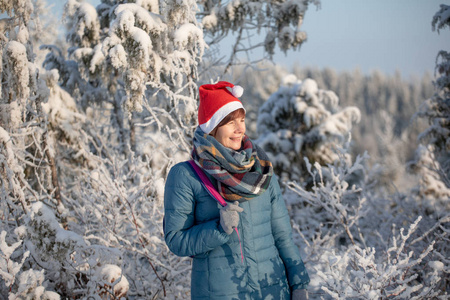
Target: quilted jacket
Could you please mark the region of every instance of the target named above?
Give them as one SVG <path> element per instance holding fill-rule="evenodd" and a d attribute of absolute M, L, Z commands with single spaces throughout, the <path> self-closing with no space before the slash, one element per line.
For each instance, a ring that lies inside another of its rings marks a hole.
<path fill-rule="evenodd" d="M 237 232 L 227 235 L 220 226 L 219 204 L 206 191 L 188 162 L 183 162 L 174 166 L 170 171 L 166 182 L 164 199 L 165 211 L 164 224 L 165 240 L 170 250 L 177 256 L 193 256 L 193 262 L 191 280 L 191 299 L 290 299 L 291 290 L 306 288 L 309 282 L 309 278 L 298 250 L 292 240 L 290 220 L 275 176 L 273 176 L 268 190 L 264 194 L 239 204 L 244 210 L 240 215 L 240 220 Z M 215 180 L 209 175 L 211 182 L 215 185 Z"/>

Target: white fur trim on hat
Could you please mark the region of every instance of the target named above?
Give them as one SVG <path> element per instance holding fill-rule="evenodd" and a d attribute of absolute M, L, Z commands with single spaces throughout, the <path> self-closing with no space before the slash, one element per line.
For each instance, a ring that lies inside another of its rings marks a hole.
<path fill-rule="evenodd" d="M 211 119 L 205 123 L 199 125 L 203 132 L 207 134 L 209 134 L 227 115 L 236 110 L 241 108 L 245 110 L 241 102 L 237 101 L 233 101 L 228 103 L 215 112 Z"/>

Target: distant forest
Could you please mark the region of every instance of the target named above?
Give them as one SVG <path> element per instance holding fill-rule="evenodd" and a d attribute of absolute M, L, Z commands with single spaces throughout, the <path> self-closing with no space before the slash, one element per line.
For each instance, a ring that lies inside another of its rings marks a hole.
<path fill-rule="evenodd" d="M 383 168 L 384 175 L 383 181 L 394 183 L 397 189 L 409 188 L 412 183 L 404 171 L 405 163 L 413 158 L 418 141 L 418 136 L 428 126 L 426 120 L 414 117 L 421 103 L 432 96 L 434 92 L 433 76 L 427 72 L 421 77 L 405 78 L 398 72 L 393 75 L 384 74 L 380 71 L 374 71 L 369 74 L 364 74 L 359 70 L 338 72 L 332 69 L 302 68 L 298 65 L 293 66 L 291 70 L 279 65 L 261 64 L 256 68 L 235 68 L 233 76 L 245 89 L 245 96 L 243 101 L 247 103 L 248 135 L 254 138 L 258 137 L 256 125 L 258 110 L 268 97 L 278 89 L 284 76 L 291 73 L 301 80 L 309 78 L 316 81 L 320 89 L 332 91 L 339 97 L 340 106 L 356 106 L 361 112 L 361 121 L 352 128 L 352 155 L 362 154 L 365 150 L 369 152 L 371 165 L 380 164 Z"/>

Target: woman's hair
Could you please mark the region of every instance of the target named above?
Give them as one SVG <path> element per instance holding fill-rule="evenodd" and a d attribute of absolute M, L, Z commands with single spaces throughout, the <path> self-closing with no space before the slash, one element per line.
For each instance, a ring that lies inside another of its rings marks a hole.
<path fill-rule="evenodd" d="M 210 134 L 214 136 L 218 128 L 226 124 L 232 120 L 237 118 L 241 118 L 245 117 L 246 114 L 244 109 L 242 108 L 240 108 L 230 113 L 213 129 Z"/>

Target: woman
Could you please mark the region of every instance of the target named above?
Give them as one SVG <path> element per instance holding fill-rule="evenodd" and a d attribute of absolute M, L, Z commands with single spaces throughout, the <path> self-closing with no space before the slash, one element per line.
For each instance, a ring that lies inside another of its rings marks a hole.
<path fill-rule="evenodd" d="M 170 169 L 165 188 L 165 222 L 164 229 L 166 242 L 170 250 L 178 256 L 193 256 L 191 284 L 191 299 L 308 299 L 306 288 L 310 280 L 297 248 L 293 243 L 289 216 L 270 162 L 263 150 L 253 143 L 245 134 L 245 110 L 242 104 L 237 98 L 242 95 L 242 88 L 223 81 L 217 84 L 200 85 L 199 125 L 194 134 L 192 158 L 206 175 L 228 204 L 224 207 L 220 206 L 204 187 L 196 172 L 188 162 L 179 163 Z"/>

